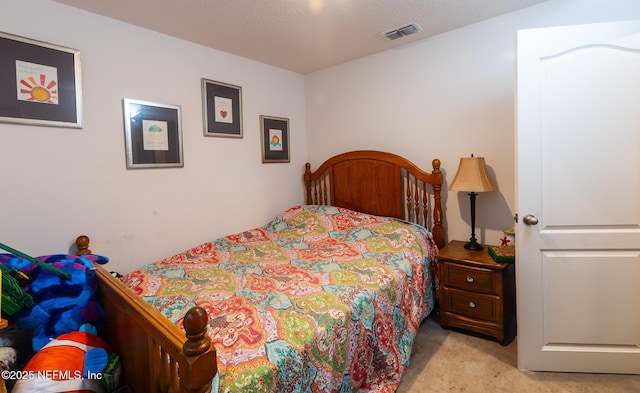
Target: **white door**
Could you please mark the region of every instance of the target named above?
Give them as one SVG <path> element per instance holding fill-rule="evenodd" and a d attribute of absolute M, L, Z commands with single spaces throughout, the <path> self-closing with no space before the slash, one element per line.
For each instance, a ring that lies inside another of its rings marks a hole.
<path fill-rule="evenodd" d="M 640 21 L 526 30 L 517 33 L 517 210 L 519 217 L 517 232 L 518 364 L 522 370 L 621 373 L 640 373 Z"/>

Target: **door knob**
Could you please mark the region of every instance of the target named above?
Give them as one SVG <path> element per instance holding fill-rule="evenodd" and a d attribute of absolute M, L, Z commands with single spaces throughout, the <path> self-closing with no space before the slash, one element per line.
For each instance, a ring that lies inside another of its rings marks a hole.
<path fill-rule="evenodd" d="M 529 225 L 537 225 L 539 221 L 535 216 L 531 214 L 528 214 L 524 216 L 523 219 L 524 224 Z"/>

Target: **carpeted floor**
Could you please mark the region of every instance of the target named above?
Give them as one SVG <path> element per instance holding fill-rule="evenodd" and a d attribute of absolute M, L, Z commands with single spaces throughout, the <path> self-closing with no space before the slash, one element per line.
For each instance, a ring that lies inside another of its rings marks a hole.
<path fill-rule="evenodd" d="M 435 316 L 425 320 L 416 338 L 410 368 L 405 374 L 397 391 L 399 393 L 444 393 L 449 392 L 480 393 L 484 392 L 499 393 L 623 393 L 640 392 L 640 375 L 585 374 L 575 373 L 558 373 L 521 371 L 517 367 L 517 338 L 507 346 L 501 346 L 498 342 L 461 333 L 455 331 L 441 329 Z"/>

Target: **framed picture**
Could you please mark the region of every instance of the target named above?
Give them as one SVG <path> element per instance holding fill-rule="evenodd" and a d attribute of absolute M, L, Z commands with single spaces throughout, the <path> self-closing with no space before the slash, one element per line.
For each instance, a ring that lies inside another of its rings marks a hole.
<path fill-rule="evenodd" d="M 0 32 L 0 103 L 0 122 L 60 127 L 82 128 L 82 102 L 80 72 L 80 51 Z"/>
<path fill-rule="evenodd" d="M 128 169 L 145 168 L 176 167 L 184 167 L 183 158 L 181 120 L 181 107 L 174 105 L 162 104 L 125 98 L 123 101 L 124 111 L 126 158 L 126 165 Z"/>
<path fill-rule="evenodd" d="M 290 162 L 289 147 L 289 119 L 285 118 L 261 115 L 260 117 L 261 127 L 262 153 L 262 163 Z"/>
<path fill-rule="evenodd" d="M 243 138 L 242 109 L 242 87 L 210 80 L 202 78 L 204 136 L 209 136 Z"/>

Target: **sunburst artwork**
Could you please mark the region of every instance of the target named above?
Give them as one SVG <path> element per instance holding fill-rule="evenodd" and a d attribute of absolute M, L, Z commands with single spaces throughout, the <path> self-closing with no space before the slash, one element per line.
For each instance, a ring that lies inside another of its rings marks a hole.
<path fill-rule="evenodd" d="M 17 100 L 34 102 L 57 105 L 58 103 L 58 81 L 57 68 L 48 66 L 16 60 Z"/>
<path fill-rule="evenodd" d="M 260 115 L 261 129 L 262 155 L 262 163 L 290 162 L 289 155 L 289 119 L 275 116 Z"/>
<path fill-rule="evenodd" d="M 269 129 L 269 149 L 273 151 L 281 151 L 283 150 L 282 139 L 282 130 L 276 129 Z"/>
<path fill-rule="evenodd" d="M 0 32 L 0 113 L 0 123 L 8 123 L 55 127 L 83 128 L 81 67 L 79 50 L 15 35 Z"/>

